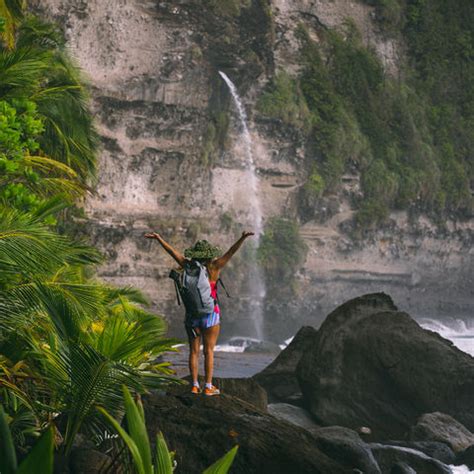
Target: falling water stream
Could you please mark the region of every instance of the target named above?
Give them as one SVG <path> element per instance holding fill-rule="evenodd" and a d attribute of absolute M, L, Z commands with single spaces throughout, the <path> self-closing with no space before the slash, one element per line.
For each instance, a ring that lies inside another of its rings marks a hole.
<path fill-rule="evenodd" d="M 266 291 L 262 270 L 258 263 L 256 253 L 263 230 L 263 220 L 259 190 L 259 183 L 252 151 L 252 142 L 247 123 L 247 116 L 244 107 L 234 84 L 225 73 L 219 71 L 219 73 L 227 85 L 230 91 L 237 110 L 241 128 L 239 140 L 242 144 L 246 161 L 246 168 L 248 188 L 248 194 L 250 201 L 250 208 L 248 212 L 250 219 L 249 223 L 257 237 L 257 242 L 252 248 L 252 268 L 248 279 L 250 283 L 252 304 L 250 309 L 255 331 L 255 335 L 258 339 L 263 340 L 263 307 Z"/>

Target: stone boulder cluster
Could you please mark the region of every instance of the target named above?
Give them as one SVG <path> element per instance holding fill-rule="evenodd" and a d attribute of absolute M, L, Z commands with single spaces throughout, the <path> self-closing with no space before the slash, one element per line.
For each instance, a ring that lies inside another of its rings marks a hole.
<path fill-rule="evenodd" d="M 174 388 L 166 394 L 154 395 L 146 401 L 150 430 L 159 428 L 164 432 L 171 447 L 177 451 L 178 472 L 200 472 L 235 444 L 241 446 L 231 473 L 327 473 L 350 472 L 368 473 L 451 473 L 451 465 L 464 464 L 474 470 L 474 359 L 434 332 L 423 329 L 406 313 L 399 311 L 388 294 L 376 293 L 350 300 L 329 314 L 319 329 L 303 326 L 289 345 L 268 367 L 250 379 L 232 380 L 219 399 L 194 398 L 181 388 Z M 255 386 L 255 382 L 266 390 L 268 406 L 262 406 L 262 394 Z"/>
<path fill-rule="evenodd" d="M 223 394 L 219 397 L 201 397 L 190 394 L 188 386 L 174 386 L 165 391 L 152 393 L 144 399 L 148 430 L 153 440 L 156 431 L 163 431 L 170 449 L 176 451 L 177 473 L 200 473 L 236 444 L 240 446 L 230 473 L 334 474 L 341 473 L 388 474 L 449 474 L 453 465 L 464 465 L 474 470 L 474 359 L 437 334 L 422 328 L 407 314 L 399 311 L 389 296 L 378 292 L 350 300 L 329 314 L 319 329 L 303 326 L 285 350 L 263 371 L 249 379 L 219 379 Z"/>

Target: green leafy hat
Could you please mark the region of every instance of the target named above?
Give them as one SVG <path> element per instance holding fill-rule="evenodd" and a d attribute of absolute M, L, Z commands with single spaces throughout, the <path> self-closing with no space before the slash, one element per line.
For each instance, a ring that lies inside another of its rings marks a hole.
<path fill-rule="evenodd" d="M 206 240 L 200 240 L 195 243 L 195 246 L 185 249 L 184 254 L 186 258 L 195 259 L 211 259 L 216 257 L 221 254 L 221 249 L 218 247 L 211 244 Z"/>

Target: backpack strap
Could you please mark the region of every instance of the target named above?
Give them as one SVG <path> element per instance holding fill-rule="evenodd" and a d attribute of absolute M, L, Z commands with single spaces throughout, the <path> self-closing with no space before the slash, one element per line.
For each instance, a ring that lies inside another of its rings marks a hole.
<path fill-rule="evenodd" d="M 174 281 L 174 285 L 177 299 L 177 302 L 179 306 L 181 305 L 181 301 L 178 288 L 178 285 L 176 281 Z"/>
<path fill-rule="evenodd" d="M 216 288 L 217 290 L 217 285 L 220 283 L 225 292 L 227 297 L 230 298 L 231 298 L 231 297 L 226 288 L 221 278 L 219 277 L 216 284 Z"/>

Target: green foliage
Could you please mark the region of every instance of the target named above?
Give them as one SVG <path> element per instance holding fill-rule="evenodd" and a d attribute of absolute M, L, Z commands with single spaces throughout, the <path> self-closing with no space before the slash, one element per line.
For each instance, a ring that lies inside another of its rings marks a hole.
<path fill-rule="evenodd" d="M 103 407 L 98 407 L 99 411 L 109 424 L 118 434 L 124 442 L 131 455 L 135 469 L 140 474 L 173 474 L 174 453 L 169 451 L 165 440 L 161 432 L 156 435 L 155 452 L 152 454 L 150 443 L 146 427 L 143 406 L 140 399 L 134 401 L 128 389 L 124 385 L 123 392 L 126 420 L 128 430 L 126 430 Z M 205 470 L 203 474 L 226 474 L 231 466 L 239 446 L 235 446 L 229 452 L 211 466 Z"/>
<path fill-rule="evenodd" d="M 223 212 L 225 213 L 221 214 L 219 219 L 220 221 L 220 228 L 227 232 L 229 232 L 234 224 L 234 220 L 232 216 L 229 212 Z"/>
<path fill-rule="evenodd" d="M 37 139 L 44 154 L 69 166 L 76 172 L 83 183 L 95 174 L 95 156 L 98 143 L 98 138 L 92 122 L 92 116 L 88 108 L 88 97 L 84 82 L 78 69 L 66 53 L 62 36 L 54 25 L 43 22 L 33 16 L 26 16 L 15 27 L 14 43 L 8 47 L 0 47 L 0 100 L 11 101 L 15 99 L 27 100 L 36 104 L 38 114 L 42 121 L 44 130 Z"/>
<path fill-rule="evenodd" d="M 385 222 L 388 216 L 389 210 L 386 204 L 375 199 L 366 199 L 362 204 L 355 218 L 355 222 L 357 231 L 374 228 Z"/>
<path fill-rule="evenodd" d="M 206 3 L 214 9 L 216 13 L 223 16 L 232 17 L 239 16 L 242 8 L 246 8 L 251 5 L 251 0 L 205 0 Z"/>
<path fill-rule="evenodd" d="M 292 280 L 296 271 L 304 262 L 308 248 L 299 234 L 298 224 L 291 220 L 278 217 L 273 217 L 266 223 L 264 233 L 261 238 L 259 247 L 257 253 L 258 258 L 266 273 L 268 281 L 280 283 Z"/>
<path fill-rule="evenodd" d="M 2 406 L 0 404 L 0 472 L 3 474 L 26 474 L 37 473 L 52 474 L 53 470 L 53 428 L 48 428 L 18 467 L 16 453 L 7 418 Z"/>
<path fill-rule="evenodd" d="M 136 392 L 158 387 L 170 380 L 167 364 L 154 361 L 177 341 L 165 339 L 166 325 L 163 319 L 146 311 L 147 300 L 135 289 L 111 287 L 93 278 L 95 266 L 103 260 L 96 250 L 60 231 L 56 223 L 59 214 L 65 211 L 77 197 L 83 196 L 95 169 L 96 137 L 81 76 L 65 52 L 62 36 L 54 26 L 29 16 L 18 15 L 15 8 L 21 6 L 16 0 L 0 1 L 0 13 L 6 19 L 0 53 L 0 401 L 7 413 L 9 437 L 13 433 L 15 443 L 26 450 L 31 444 L 31 438 L 43 430 L 44 434 L 17 471 L 1 466 L 1 472 L 50 472 L 52 468 L 52 427 L 58 413 L 64 422 L 58 429 L 64 441 L 61 448 L 68 456 L 76 434 L 81 431 L 92 436 L 104 430 L 94 405 L 100 404 L 115 414 L 124 407 L 120 387 L 126 385 Z M 3 440 L 8 429 L 0 423 Z M 14 458 L 5 454 L 0 461 Z"/>
<path fill-rule="evenodd" d="M 404 15 L 404 9 L 401 0 L 364 0 L 364 2 L 371 6 L 375 6 L 375 14 L 376 20 L 385 34 L 396 35 L 404 25 L 405 18 Z"/>
<path fill-rule="evenodd" d="M 314 166 L 313 171 L 310 175 L 305 185 L 305 189 L 312 197 L 317 198 L 321 197 L 325 189 L 325 184 L 324 180 L 320 174 L 319 174 L 316 166 Z"/>
<path fill-rule="evenodd" d="M 301 71 L 299 77 L 292 78 L 276 76 L 259 100 L 261 113 L 281 118 L 300 128 L 306 135 L 307 149 L 311 155 L 305 191 L 314 197 L 339 190 L 341 175 L 348 169 L 360 171 L 363 197 L 358 203 L 361 214 L 357 220 L 359 226 L 383 222 L 391 209 L 406 209 L 441 217 L 450 213 L 458 216 L 469 215 L 474 205 L 469 186 L 474 176 L 474 163 L 470 156 L 474 147 L 474 87 L 471 79 L 474 74 L 474 35 L 471 30 L 474 19 L 474 6 L 460 0 L 453 2 L 414 0 L 407 3 L 396 0 L 366 0 L 375 10 L 382 29 L 390 34 L 403 34 L 408 40 L 409 63 L 398 80 L 385 74 L 383 67 L 375 52 L 365 46 L 354 24 L 347 20 L 344 31 L 319 30 L 316 43 L 302 25 L 295 32 L 300 41 Z M 295 91 L 300 91 L 309 116 L 308 122 L 297 122 L 295 112 L 299 103 Z"/>
<path fill-rule="evenodd" d="M 202 163 L 206 166 L 211 166 L 213 163 L 219 149 L 221 149 L 225 144 L 226 136 L 229 123 L 229 115 L 225 112 L 216 110 L 211 112 L 211 117 L 203 137 L 203 143 L 201 153 L 201 157 Z"/>
<path fill-rule="evenodd" d="M 283 71 L 276 74 L 267 87 L 265 92 L 259 99 L 257 103 L 257 109 L 264 115 L 274 118 L 279 118 L 285 123 L 306 130 L 311 126 L 311 117 L 301 90 L 300 90 L 298 81 L 290 77 L 286 72 Z"/>

